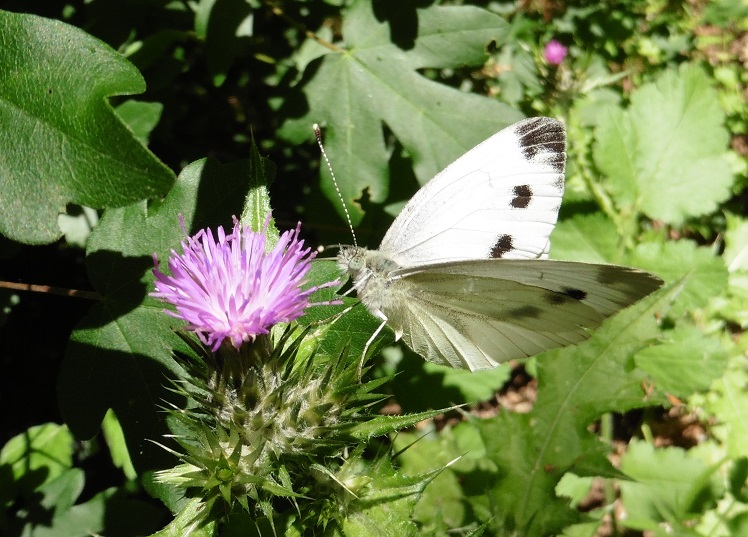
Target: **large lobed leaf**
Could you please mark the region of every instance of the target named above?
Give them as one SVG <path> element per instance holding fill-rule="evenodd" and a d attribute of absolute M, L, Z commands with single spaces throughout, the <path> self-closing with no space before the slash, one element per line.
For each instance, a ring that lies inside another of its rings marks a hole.
<path fill-rule="evenodd" d="M 340 182 L 340 188 L 355 225 L 360 221 L 364 211 L 353 203 L 368 189 L 372 202 L 384 202 L 388 192 L 387 164 L 388 158 L 383 129 L 384 125 L 391 129 L 410 155 L 418 181 L 424 183 L 460 155 L 505 126 L 521 118 L 517 111 L 495 100 L 461 91 L 427 79 L 417 71 L 424 68 L 453 68 L 482 65 L 486 59 L 485 49 L 491 43 L 507 39 L 507 23 L 498 16 L 473 6 L 413 8 L 410 4 L 378 3 L 375 8 L 369 0 L 359 0 L 350 7 L 343 21 L 342 42 L 336 44 L 339 49 L 310 64 L 299 87 L 305 101 L 304 115 L 287 120 L 281 130 L 281 135 L 298 142 L 310 138 L 312 123 L 326 124 L 325 143 Z M 328 197 L 339 207 L 336 191 L 329 177 L 325 176 L 322 187 Z M 290 99 L 285 113 L 291 114 L 292 103 Z"/>
<path fill-rule="evenodd" d="M 627 513 L 623 523 L 626 527 L 652 531 L 658 530 L 664 522 L 682 531 L 692 524 L 686 521 L 697 518 L 704 507 L 705 502 L 712 502 L 722 494 L 721 485 L 715 475 L 715 468 L 709 468 L 699 459 L 683 449 L 674 447 L 655 449 L 652 445 L 635 441 L 630 444 L 628 450 L 621 458 L 621 469 L 635 481 L 621 481 L 621 498 Z"/>
<path fill-rule="evenodd" d="M 184 353 L 191 352 L 172 329 L 180 323 L 163 313 L 164 305 L 147 296 L 152 287 L 153 252 L 165 264 L 171 248 L 178 250 L 183 236 L 177 217 L 182 214 L 188 233 L 207 226 L 231 225 L 230 216 L 241 213 L 246 194 L 250 167 L 247 161 L 222 166 L 210 159 L 190 164 L 180 175 L 176 185 L 162 202 L 142 202 L 106 212 L 88 242 L 87 267 L 92 285 L 104 297 L 78 325 L 72 335 L 61 370 L 58 391 L 61 409 L 66 422 L 76 436 L 86 438 L 95 435 L 108 408 L 113 408 L 120 419 L 135 466 L 140 469 L 160 464 L 167 452 L 154 444 L 167 432 L 164 413 L 158 410 L 175 397 L 168 392 L 169 379 L 178 375 L 179 369 L 171 356 L 175 348 Z"/>
<path fill-rule="evenodd" d="M 707 214 L 715 210 L 718 204 L 729 197 L 733 178 L 728 162 L 724 157 L 728 144 L 728 130 L 723 126 L 724 115 L 709 78 L 703 70 L 691 64 L 684 64 L 678 69 L 666 70 L 656 82 L 644 85 L 632 95 L 630 108 L 626 110 L 611 106 L 605 118 L 600 121 L 596 133 L 597 142 L 593 155 L 598 166 L 607 177 L 607 185 L 621 209 L 641 212 L 651 218 L 678 225 L 688 218 Z"/>
<path fill-rule="evenodd" d="M 133 533 L 146 534 L 158 526 L 161 513 L 151 505 L 129 496 L 125 489 L 108 488 L 91 496 L 93 484 L 87 483 L 84 471 L 73 466 L 75 442 L 66 426 L 49 423 L 33 427 L 10 439 L 0 452 L 0 497 L 6 509 L 2 519 L 3 535 L 33 535 L 39 537 L 52 537 L 63 535 L 111 534 L 120 530 L 125 520 Z"/>
<path fill-rule="evenodd" d="M 145 89 L 144 81 L 135 67 L 101 41 L 72 26 L 35 16 L 0 11 L 0 34 L 3 38 L 0 54 L 0 152 L 3 156 L 0 167 L 0 233 L 20 242 L 48 244 L 61 236 L 57 220 L 69 202 L 97 208 L 122 206 L 137 200 L 164 194 L 174 182 L 174 174 L 148 151 L 119 119 L 105 100 L 110 96 L 140 93 Z"/>
<path fill-rule="evenodd" d="M 626 310 L 607 322 L 586 343 L 545 353 L 538 361 L 538 399 L 532 411 L 525 415 L 503 413 L 495 418 L 477 424 L 485 443 L 488 456 L 497 464 L 501 478 L 490 494 L 500 515 L 497 523 L 507 530 L 521 529 L 525 535 L 552 535 L 579 516 L 568 508 L 567 502 L 556 497 L 554 488 L 561 476 L 571 468 L 579 475 L 615 475 L 605 456 L 606 449 L 586 427 L 605 412 L 620 411 L 660 403 L 665 399 L 659 394 L 646 394 L 643 388 L 644 373 L 631 367 L 632 356 L 660 334 L 655 319 L 667 310 L 680 287 L 676 285 L 661 291 Z"/>

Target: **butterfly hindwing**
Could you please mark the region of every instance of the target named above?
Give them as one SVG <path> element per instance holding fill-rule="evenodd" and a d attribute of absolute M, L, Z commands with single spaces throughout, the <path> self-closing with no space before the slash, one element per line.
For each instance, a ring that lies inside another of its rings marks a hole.
<path fill-rule="evenodd" d="M 580 342 L 590 337 L 589 330 L 598 326 L 604 319 L 657 289 L 662 283 L 659 279 L 645 272 L 618 266 L 554 261 L 494 260 L 477 260 L 442 264 L 403 271 L 402 277 L 393 280 L 396 294 L 406 294 L 419 299 L 397 301 L 397 307 L 383 311 L 391 325 L 416 352 L 434 362 L 472 370 L 494 367 L 502 362 L 534 355 L 549 349 Z"/>
<path fill-rule="evenodd" d="M 565 132 L 562 123 L 550 118 L 531 118 L 512 125 L 475 147 L 446 168 L 420 189 L 406 205 L 385 235 L 379 250 L 403 267 L 451 260 L 496 258 L 511 259 L 535 259 L 547 257 L 549 236 L 555 224 L 563 193 L 565 156 Z"/>

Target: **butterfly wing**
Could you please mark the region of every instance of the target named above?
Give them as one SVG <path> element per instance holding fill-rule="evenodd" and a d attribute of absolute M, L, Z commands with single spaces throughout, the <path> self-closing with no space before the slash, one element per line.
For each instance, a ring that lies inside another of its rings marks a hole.
<path fill-rule="evenodd" d="M 384 237 L 379 251 L 403 267 L 453 260 L 498 258 L 509 259 L 535 259 L 547 257 L 549 245 L 548 238 L 556 222 L 564 188 L 565 134 L 563 124 L 551 118 L 540 117 L 523 120 L 499 132 L 468 152 L 446 168 L 421 188 L 405 206 Z"/>
<path fill-rule="evenodd" d="M 475 260 L 436 265 L 403 271 L 399 278 L 392 280 L 389 291 L 395 299 L 382 310 L 391 326 L 415 352 L 433 362 L 471 370 L 490 368 L 508 360 L 535 355 L 546 350 L 579 342 L 589 338 L 589 329 L 595 328 L 606 318 L 659 288 L 663 281 L 648 273 L 620 266 L 554 261 L 496 260 Z"/>

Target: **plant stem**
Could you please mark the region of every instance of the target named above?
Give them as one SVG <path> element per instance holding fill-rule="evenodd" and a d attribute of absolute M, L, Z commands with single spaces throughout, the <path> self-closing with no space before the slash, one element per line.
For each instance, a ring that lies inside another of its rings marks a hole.
<path fill-rule="evenodd" d="M 294 27 L 300 30 L 310 39 L 334 52 L 343 53 L 346 51 L 345 50 L 321 38 L 316 34 L 308 29 L 305 25 L 286 14 L 284 10 L 270 0 L 262 0 L 265 5 L 269 7 L 272 13 L 284 20 Z"/>
<path fill-rule="evenodd" d="M 0 288 L 12 289 L 20 291 L 26 291 L 52 294 L 99 301 L 103 299 L 101 295 L 94 291 L 89 291 L 64 288 L 44 285 L 40 285 L 0 281 Z"/>

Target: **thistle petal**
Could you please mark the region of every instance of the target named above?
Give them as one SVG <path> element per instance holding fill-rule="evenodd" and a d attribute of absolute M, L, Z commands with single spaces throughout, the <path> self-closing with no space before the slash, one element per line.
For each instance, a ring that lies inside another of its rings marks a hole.
<path fill-rule="evenodd" d="M 320 288 L 332 286 L 335 282 L 302 290 L 315 253 L 299 239 L 300 225 L 283 233 L 272 251 L 266 253 L 266 233 L 269 217 L 262 232 L 254 232 L 248 227 L 243 227 L 235 217 L 233 231 L 229 235 L 219 226 L 215 237 L 209 229 L 202 229 L 191 237 L 186 234 L 181 244 L 183 253 L 179 254 L 172 250 L 168 265 L 171 275 L 160 272 L 158 259 L 154 256 L 155 291 L 150 295 L 176 307 L 176 311 L 166 310 L 168 314 L 185 321 L 187 330 L 195 332 L 203 343 L 216 352 L 226 339 L 237 349 L 260 334 L 267 334 L 272 326 L 278 323 L 291 321 L 301 316 L 309 305 L 309 296 Z"/>

